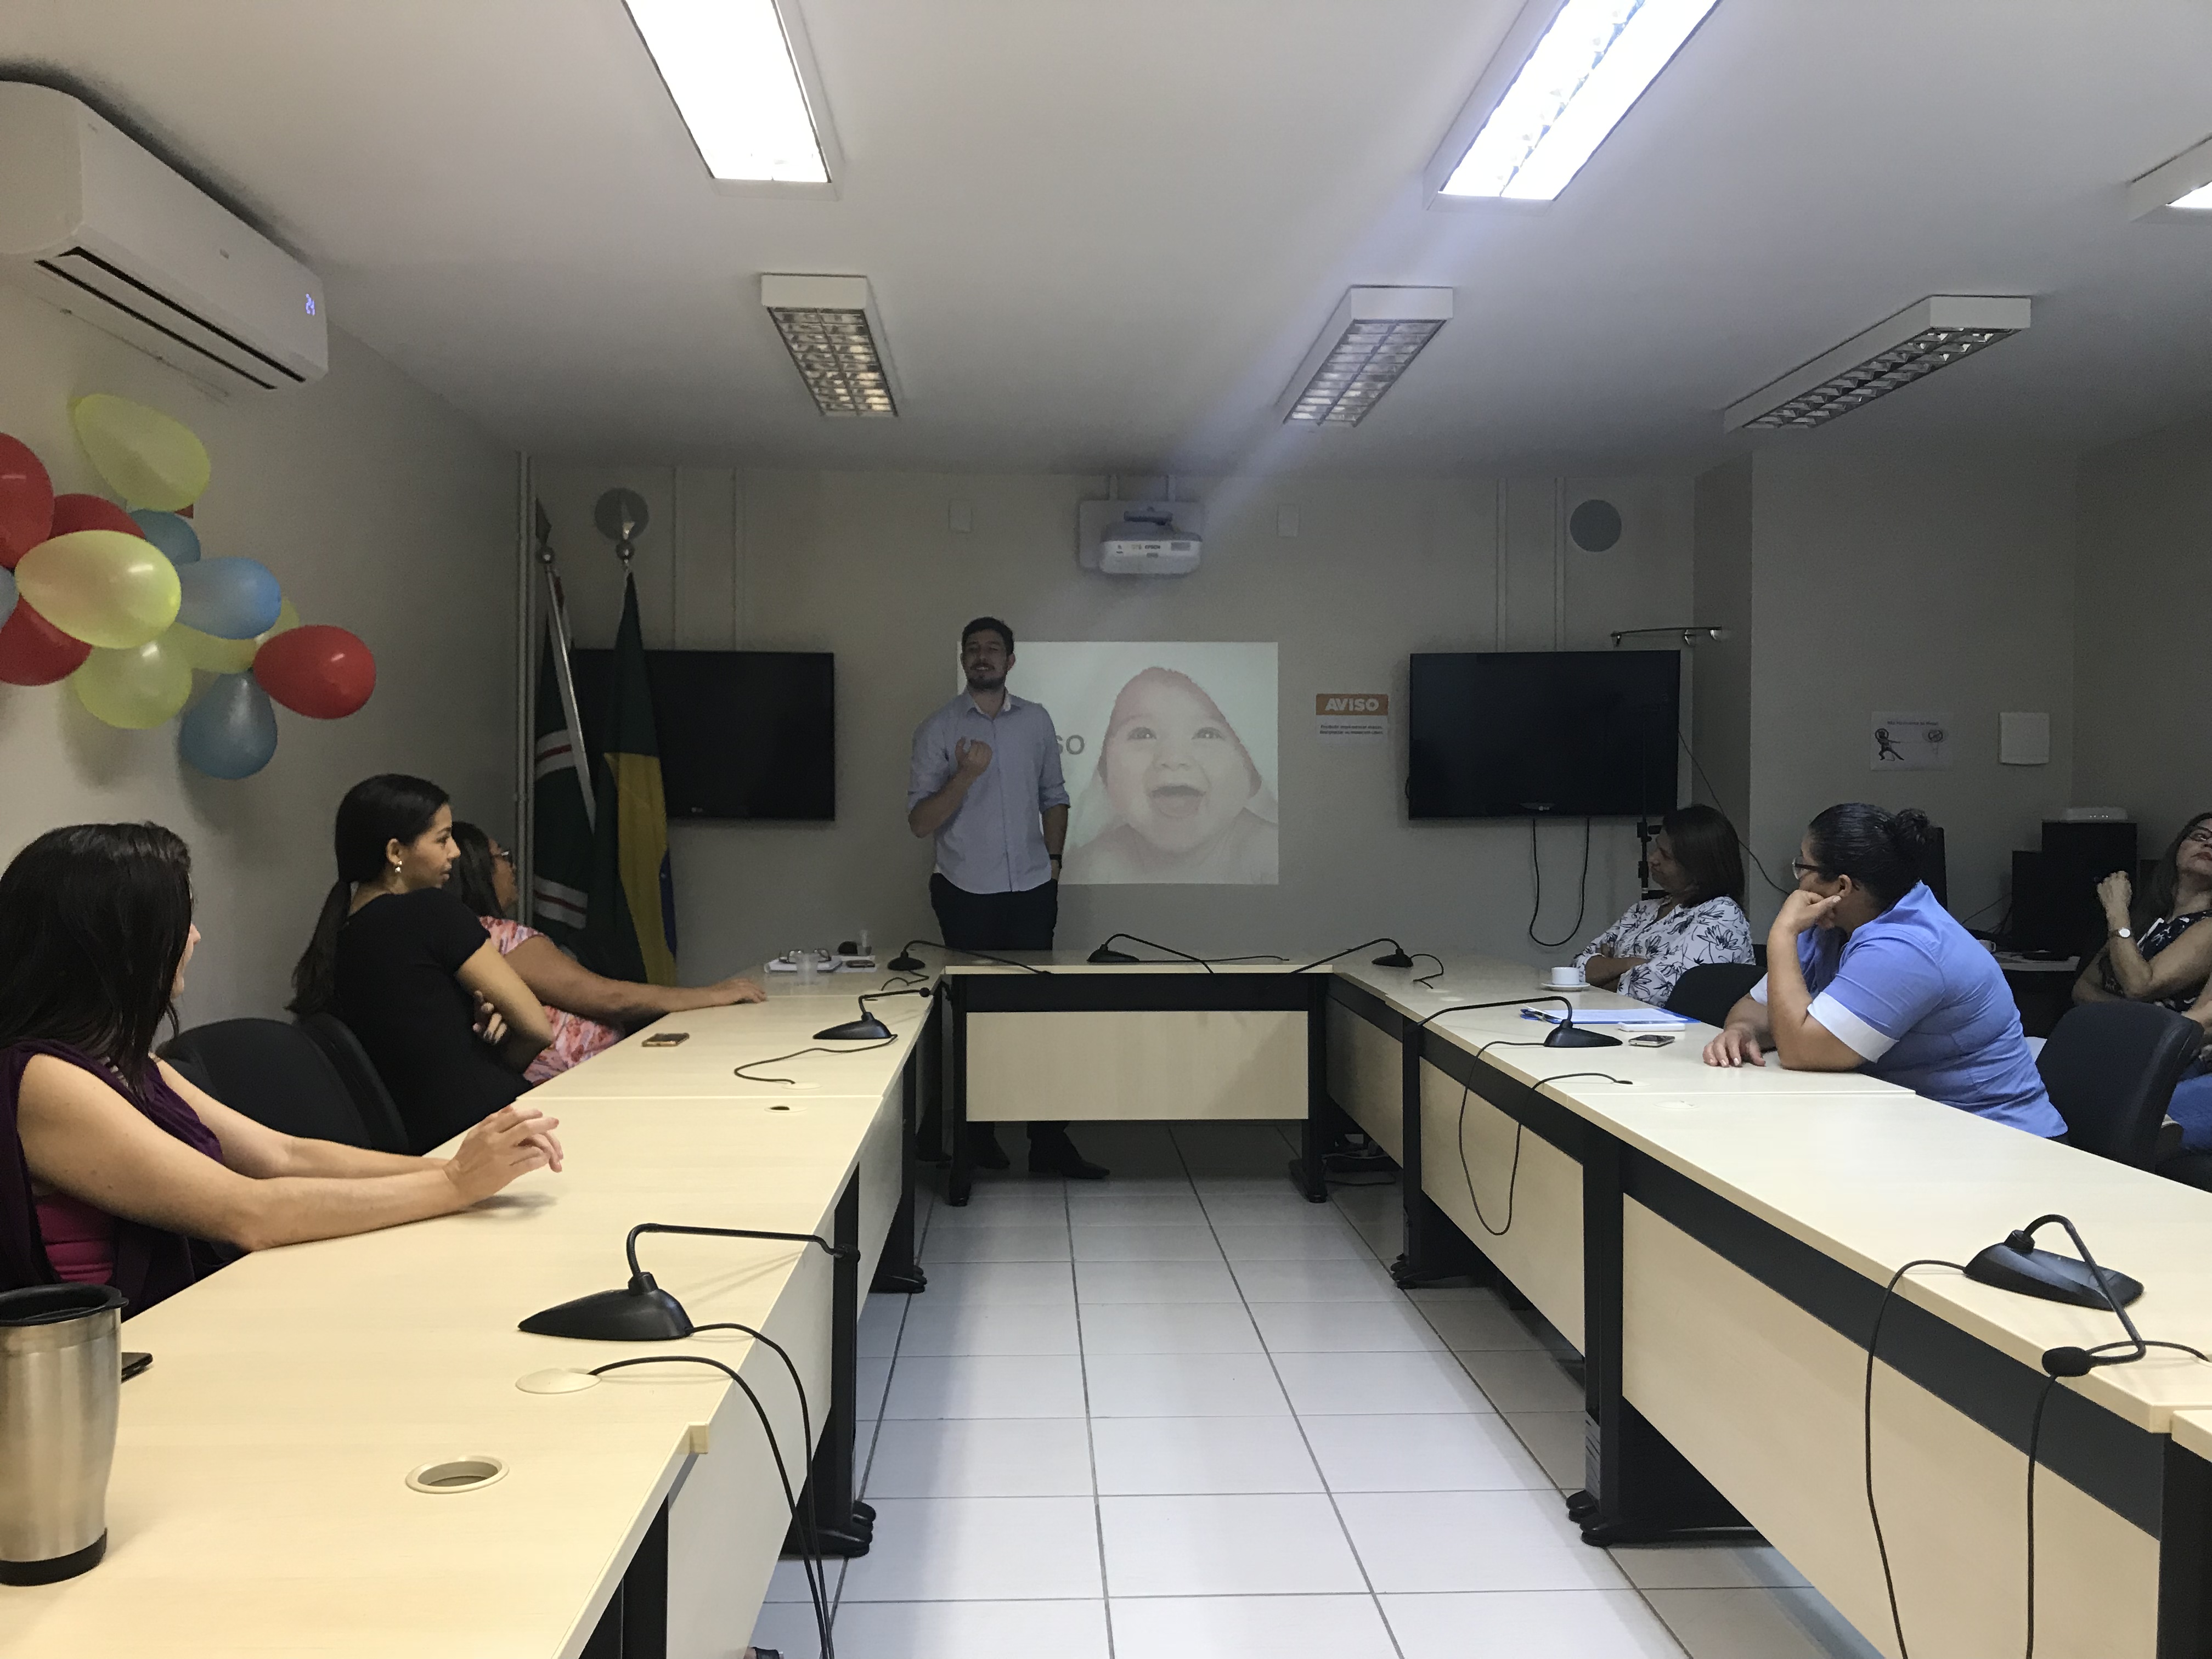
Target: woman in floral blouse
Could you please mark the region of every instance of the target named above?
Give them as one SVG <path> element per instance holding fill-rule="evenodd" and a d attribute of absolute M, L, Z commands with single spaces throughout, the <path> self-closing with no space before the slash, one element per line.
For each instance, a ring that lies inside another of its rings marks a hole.
<path fill-rule="evenodd" d="M 629 1030 L 665 1014 L 763 1000 L 764 991 L 752 979 L 733 978 L 694 989 L 608 979 L 583 969 L 542 933 L 506 918 L 517 896 L 512 856 L 475 825 L 455 821 L 452 836 L 457 852 L 447 886 L 481 919 L 503 957 L 547 1009 L 554 1037 L 524 1074 L 529 1084 L 540 1083 L 621 1040 Z"/>
<path fill-rule="evenodd" d="M 1754 960 L 1751 934 L 1741 905 L 1745 878 L 1737 836 L 1729 818 L 1710 805 L 1694 805 L 1668 812 L 1650 850 L 1650 880 L 1666 892 L 1663 900 L 1641 900 L 1576 958 L 1591 984 L 1656 1005 L 1664 1005 L 1680 976 L 1691 967 L 1719 963 L 1750 963 Z"/>

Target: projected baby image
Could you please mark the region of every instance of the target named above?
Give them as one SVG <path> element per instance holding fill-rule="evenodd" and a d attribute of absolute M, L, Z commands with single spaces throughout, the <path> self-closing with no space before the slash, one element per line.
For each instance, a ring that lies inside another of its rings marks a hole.
<path fill-rule="evenodd" d="M 1279 879 L 1277 653 L 1273 643 L 1041 641 L 1024 643 L 1009 689 L 1044 706 L 1054 717 L 1072 809 L 1061 882 L 1068 885 L 1161 884 L 1275 884 Z"/>

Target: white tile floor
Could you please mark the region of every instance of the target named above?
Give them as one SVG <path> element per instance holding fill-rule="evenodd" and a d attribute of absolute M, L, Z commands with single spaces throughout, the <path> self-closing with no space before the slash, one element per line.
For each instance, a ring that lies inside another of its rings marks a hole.
<path fill-rule="evenodd" d="M 861 1329 L 865 1492 L 879 1511 L 873 1549 L 829 1574 L 842 1659 L 1872 1659 L 1875 1652 L 1773 1550 L 1653 1547 L 1601 1552 L 1582 1545 L 1559 1498 L 1582 1480 L 1581 1390 L 1548 1328 L 1480 1290 L 1397 1291 L 1381 1264 L 1397 1251 L 1396 1187 L 1343 1188 L 1328 1206 L 1306 1204 L 1281 1173 L 1291 1144 L 1272 1125 L 1089 1127 L 1079 1139 L 1116 1172 L 1100 1185 L 994 1176 L 963 1209 L 924 1201 L 924 1295 L 871 1297 Z M 817 1651 L 803 1583 L 786 1563 L 754 1637 L 791 1659 Z"/>

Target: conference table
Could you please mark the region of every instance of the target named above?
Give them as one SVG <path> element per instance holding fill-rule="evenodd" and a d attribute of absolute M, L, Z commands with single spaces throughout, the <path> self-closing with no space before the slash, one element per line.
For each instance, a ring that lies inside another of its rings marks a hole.
<path fill-rule="evenodd" d="M 568 1170 L 530 1176 L 470 1212 L 380 1232 L 258 1252 L 126 1323 L 123 1346 L 154 1354 L 152 1368 L 125 1384 L 108 1506 L 109 1553 L 94 1571 L 61 1584 L 0 1591 L 0 1656 L 469 1655 L 474 1659 L 728 1655 L 740 1648 L 763 1601 L 791 1520 L 774 1461 L 750 1402 L 719 1371 L 688 1362 L 623 1370 L 581 1393 L 532 1394 L 516 1385 L 532 1374 L 676 1352 L 720 1359 L 757 1395 L 797 1482 L 810 1462 L 792 1380 L 774 1352 L 735 1331 L 649 1345 L 528 1335 L 516 1323 L 537 1310 L 625 1284 L 624 1236 L 641 1221 L 817 1233 L 860 1252 L 846 1269 L 809 1243 L 657 1235 L 640 1240 L 641 1263 L 697 1322 L 739 1322 L 780 1342 L 798 1365 L 818 1441 L 851 1440 L 849 1379 L 855 1292 L 894 1254 L 927 1006 L 920 1000 L 877 1004 L 894 1035 L 884 1045 L 760 1068 L 789 1085 L 734 1079 L 734 1066 L 806 1046 L 812 1030 L 849 1015 L 849 983 L 664 1020 L 528 1096 L 559 1116 Z M 504 1471 L 489 1484 L 416 1489 L 408 1478 L 428 1467 L 495 1463 Z M 653 1030 L 685 1030 L 681 1047 L 647 1048 Z"/>
<path fill-rule="evenodd" d="M 912 1289 L 912 1132 L 921 1103 L 941 1086 L 947 1119 L 1304 1117 L 1307 1147 L 1289 1176 L 1321 1200 L 1324 1139 L 1354 1124 L 1402 1164 L 1409 1284 L 1463 1271 L 1511 1286 L 1584 1354 L 1589 1478 L 1573 1505 L 1592 1543 L 1765 1535 L 1883 1652 L 1900 1654 L 1868 1503 L 1865 1419 L 1898 1617 L 1913 1652 L 1961 1659 L 2021 1651 L 2028 1604 L 2025 1448 L 2035 1432 L 2035 1644 L 2045 1659 L 2170 1659 L 2212 1652 L 2212 1365 L 2172 1352 L 2052 1384 L 2040 1354 L 2117 1336 L 2110 1314 L 2014 1296 L 1930 1266 L 1883 1285 L 1917 1257 L 1957 1262 L 2048 1211 L 2069 1214 L 2104 1260 L 2148 1285 L 2132 1312 L 2147 1336 L 2212 1350 L 2212 1196 L 1993 1125 L 1856 1075 L 1704 1067 L 1699 1026 L 1662 1047 L 1550 1048 L 1522 1010 L 1546 996 L 1528 965 L 1455 957 L 1428 985 L 1358 957 L 1301 973 L 1285 964 L 948 964 L 915 996 L 873 1002 L 890 1036 L 874 1044 L 815 1042 L 884 977 L 840 974 L 805 988 L 774 977 L 767 1003 L 672 1017 L 532 1092 L 561 1117 L 569 1163 L 460 1216 L 256 1255 L 129 1322 L 125 1344 L 156 1358 L 124 1391 L 106 1562 L 76 1581 L 0 1594 L 0 1656 L 429 1651 L 547 1659 L 729 1655 L 751 1626 L 790 1528 L 781 1484 L 750 1401 L 718 1370 L 685 1363 L 624 1370 L 580 1393 L 523 1392 L 532 1374 L 678 1352 L 726 1362 L 759 1399 L 795 1480 L 811 1478 L 832 1527 L 850 1525 L 853 1333 L 861 1286 Z M 774 1241 L 647 1235 L 640 1262 L 698 1322 L 751 1324 L 789 1350 L 811 1403 L 811 1448 L 781 1361 L 735 1331 L 661 1344 L 592 1343 L 520 1333 L 524 1316 L 625 1281 L 624 1235 L 641 1221 L 820 1233 L 859 1260 Z M 471 1460 L 504 1469 L 489 1484 L 416 1490 L 411 1473 Z M 1628 1004 L 1589 991 L 1571 997 L 1585 1025 Z M 1881 1319 L 1870 1407 L 1867 1343 Z"/>
<path fill-rule="evenodd" d="M 1573 1505 L 1592 1543 L 1765 1535 L 1879 1648 L 1957 1659 L 2024 1650 L 2027 1598 L 2027 1445 L 2036 1435 L 2035 1651 L 2047 1659 L 2165 1659 L 2212 1651 L 2212 1485 L 2204 1474 L 2212 1439 L 2212 1365 L 2172 1350 L 2053 1384 L 2039 1363 L 2047 1348 L 2107 1343 L 2121 1334 L 2110 1313 L 2021 1297 L 1933 1266 L 1907 1273 L 1884 1308 L 1884 1285 L 1905 1264 L 1927 1256 L 1957 1264 L 2048 1212 L 2069 1215 L 2102 1261 L 2147 1285 L 2130 1312 L 2147 1336 L 2212 1351 L 2212 1195 L 2039 1139 L 1856 1076 L 1703 1066 L 1707 1028 L 1691 1025 L 1663 1048 L 1492 1047 L 1529 1035 L 1516 1007 L 1431 1016 L 1454 1003 L 1538 994 L 1527 967 L 1465 959 L 1425 988 L 1406 973 L 1344 967 L 1331 982 L 1329 1057 L 1335 1102 L 1407 1167 L 1410 1278 L 1461 1267 L 1509 1282 L 1581 1350 L 1585 1362 L 1589 1484 Z M 1895 1622 L 1869 1505 L 1866 1422 L 1871 1420 L 1874 1490 L 1896 1600 Z M 1595 1021 L 1618 1000 L 1585 992 L 1572 998 Z M 1870 1407 L 1867 1346 L 1881 1318 Z M 1455 1253 L 1436 1235 L 1463 1230 Z"/>

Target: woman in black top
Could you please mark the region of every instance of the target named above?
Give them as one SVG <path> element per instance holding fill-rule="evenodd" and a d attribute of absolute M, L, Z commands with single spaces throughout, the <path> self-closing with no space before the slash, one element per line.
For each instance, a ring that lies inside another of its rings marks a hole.
<path fill-rule="evenodd" d="M 2107 943 L 2085 966 L 2074 989 L 2075 1002 L 2125 1000 L 2152 1001 L 2188 1013 L 2212 974 L 2212 927 L 2197 926 L 2212 912 L 2212 812 L 2191 818 L 2170 843 L 2139 900 L 2134 900 L 2128 875 L 2115 872 L 2100 882 L 2096 891 L 2107 923 Z"/>
<path fill-rule="evenodd" d="M 552 1036 L 543 1006 L 505 962 L 477 919 L 443 886 L 455 855 L 448 798 L 434 783 L 402 775 L 380 775 L 356 786 L 339 805 L 334 838 L 338 875 L 295 975 L 296 1014 L 333 1013 L 357 1036 L 392 1096 L 406 1129 L 410 1152 L 426 1152 L 514 1099 L 526 1086 L 520 1073 Z"/>

